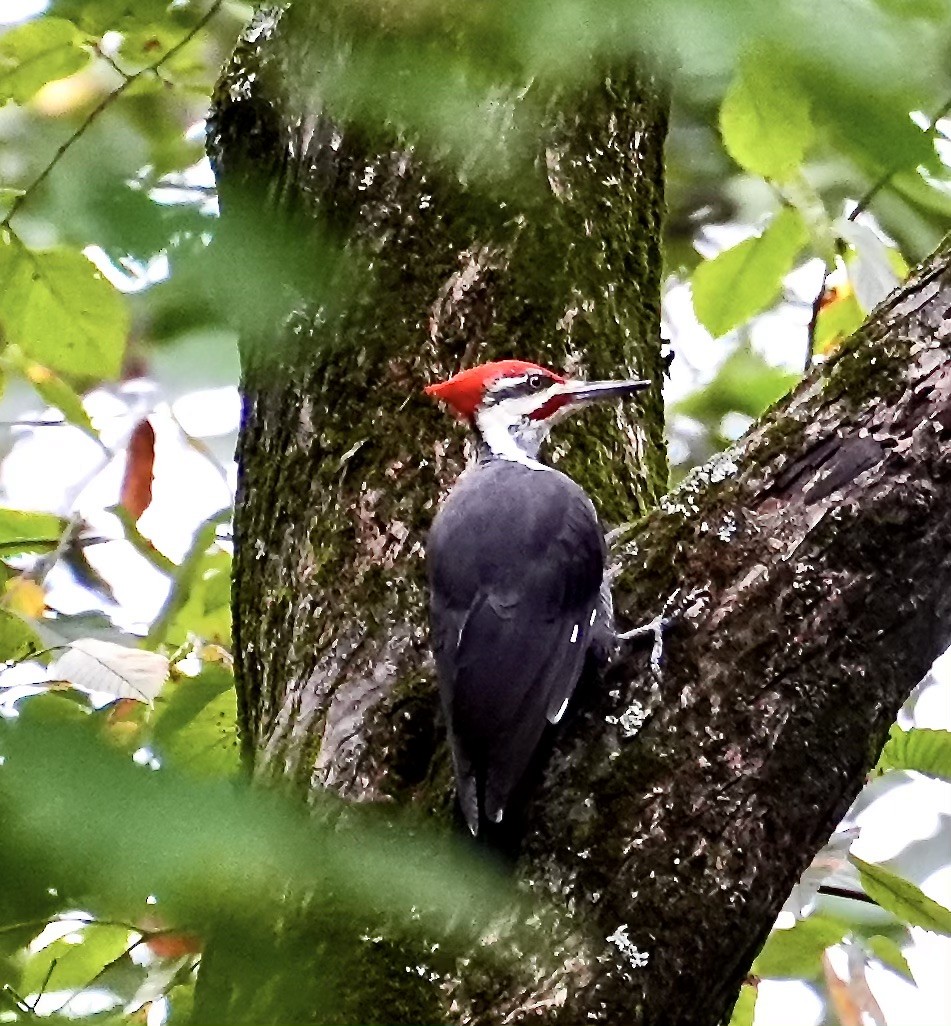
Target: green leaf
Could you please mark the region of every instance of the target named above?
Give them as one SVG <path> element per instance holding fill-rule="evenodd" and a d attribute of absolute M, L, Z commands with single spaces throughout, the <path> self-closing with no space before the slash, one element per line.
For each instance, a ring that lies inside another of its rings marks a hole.
<path fill-rule="evenodd" d="M 45 992 L 86 987 L 107 965 L 120 957 L 129 947 L 130 931 L 124 927 L 112 925 L 91 923 L 64 937 L 54 941 L 30 957 L 24 968 L 19 988 L 23 995 L 38 993 L 42 987 Z"/>
<path fill-rule="evenodd" d="M 93 426 L 80 397 L 69 384 L 46 367 L 24 358 L 18 346 L 10 346 L 6 354 L 16 367 L 30 383 L 41 398 L 48 404 L 60 410 L 67 422 L 79 428 L 95 440 L 99 441 L 99 435 Z"/>
<path fill-rule="evenodd" d="M 236 696 L 233 675 L 222 667 L 212 665 L 205 668 L 198 676 L 170 682 L 156 702 L 157 711 L 153 726 L 152 745 L 163 760 L 174 766 L 200 775 L 221 776 L 233 775 L 239 768 L 238 757 Z"/>
<path fill-rule="evenodd" d="M 80 724 L 85 729 L 94 729 L 94 721 L 90 714 L 92 709 L 88 695 L 71 687 L 56 686 L 37 694 L 30 695 L 17 702 L 18 721 L 20 725 L 35 725 L 41 729 L 63 723 Z"/>
<path fill-rule="evenodd" d="M 800 80 L 811 99 L 814 118 L 835 147 L 855 159 L 873 181 L 884 174 L 894 174 L 897 170 L 924 168 L 936 173 L 943 170 L 932 137 L 911 119 L 908 112 L 915 109 L 917 100 L 913 94 L 900 94 L 869 90 L 826 64 L 803 68 Z"/>
<path fill-rule="evenodd" d="M 8 661 L 24 659 L 33 652 L 38 652 L 45 647 L 38 636 L 28 624 L 18 616 L 4 609 L 0 609 L 0 663 Z"/>
<path fill-rule="evenodd" d="M 57 545 L 66 527 L 66 523 L 63 519 L 52 514 L 4 508 L 0 508 L 0 555 L 6 557 L 18 554 L 49 551 Z"/>
<path fill-rule="evenodd" d="M 750 984 L 743 984 L 732 1013 L 728 1026 L 752 1026 L 754 1018 L 757 995 L 757 988 Z"/>
<path fill-rule="evenodd" d="M 914 771 L 951 782 L 951 731 L 921 728 L 905 731 L 894 724 L 890 731 L 888 740 L 880 756 L 875 772 L 880 774 L 893 770 Z"/>
<path fill-rule="evenodd" d="M 852 863 L 859 869 L 862 886 L 871 898 L 905 924 L 922 928 L 951 937 L 951 911 L 926 895 L 916 886 L 880 866 L 868 863 L 854 856 L 849 856 Z"/>
<path fill-rule="evenodd" d="M 84 67 L 91 59 L 91 54 L 82 47 L 84 37 L 74 25 L 63 19 L 47 16 L 38 18 L 4 32 L 0 39 L 0 107 L 9 99 L 21 104 L 27 101 L 47 83 L 69 76 Z"/>
<path fill-rule="evenodd" d="M 53 13 L 70 19 L 87 31 L 100 35 L 109 30 L 135 31 L 166 19 L 177 22 L 182 20 L 181 12 L 176 9 L 180 6 L 185 7 L 185 15 L 191 14 L 190 5 L 172 5 L 166 0 L 53 0 L 51 7 Z"/>
<path fill-rule="evenodd" d="M 874 958 L 913 984 L 915 981 L 909 965 L 898 944 L 890 938 L 879 934 L 863 940 L 862 944 Z"/>
<path fill-rule="evenodd" d="M 110 908 L 134 907 L 151 895 L 160 895 L 166 923 L 184 923 L 206 935 L 219 921 L 240 938 L 243 953 L 266 959 L 272 954 L 272 935 L 259 927 L 305 895 L 333 894 L 333 908 L 365 915 L 369 911 L 464 935 L 473 943 L 496 917 L 522 915 L 518 897 L 489 867 L 420 827 L 400 827 L 391 813 L 349 807 L 343 824 L 338 815 L 321 818 L 304 815 L 298 804 L 275 793 L 264 794 L 227 780 L 195 780 L 169 767 L 157 772 L 138 765 L 83 723 L 27 723 L 0 719 L 4 764 L 1 779 L 4 818 L 0 862 L 7 891 L 55 877 L 63 893 L 107 896 Z M 344 810 L 343 804 L 318 794 L 313 802 L 331 814 Z M 327 942 L 323 926 L 315 921 L 306 942 Z"/>
<path fill-rule="evenodd" d="M 865 317 L 853 291 L 849 289 L 845 294 L 836 296 L 821 309 L 817 318 L 814 345 L 817 352 L 824 353 L 852 334 L 863 322 Z"/>
<path fill-rule="evenodd" d="M 812 915 L 786 930 L 774 929 L 752 967 L 754 975 L 778 979 L 810 979 L 818 977 L 821 972 L 820 956 L 827 948 L 840 942 L 850 930 L 850 926 L 842 921 L 821 915 Z"/>
<path fill-rule="evenodd" d="M 896 192 L 914 206 L 930 214 L 935 214 L 947 220 L 951 218 L 951 182 L 948 178 L 931 175 L 926 171 L 910 170 L 906 169 L 893 174 L 889 180 L 888 187 Z"/>
<path fill-rule="evenodd" d="M 731 157 L 746 170 L 769 179 L 783 181 L 795 175 L 815 137 L 809 100 L 777 54 L 771 51 L 761 50 L 747 56 L 743 61 L 723 101 L 720 111 L 720 129 L 724 144 Z"/>
<path fill-rule="evenodd" d="M 214 544 L 217 526 L 229 522 L 232 508 L 228 507 L 218 511 L 201 524 L 196 531 L 188 551 L 175 573 L 175 580 L 164 605 L 148 633 L 145 643 L 150 647 L 155 647 L 165 641 L 170 630 L 174 629 L 179 640 L 174 643 L 179 644 L 187 634 L 187 623 L 194 617 L 204 616 L 204 603 L 198 608 L 192 606 L 184 621 L 186 629 L 182 636 L 182 609 L 189 601 L 196 583 L 207 569 L 207 562 Z M 225 632 L 230 635 L 230 608 L 228 622 Z"/>
<path fill-rule="evenodd" d="M 120 369 L 130 319 L 123 298 L 86 257 L 77 251 L 62 249 L 31 252 L 11 237 L 0 241 L 0 279 L 5 283 L 0 298 L 0 322 L 7 341 L 18 345 L 26 356 L 55 371 L 84 378 L 117 378 Z"/>
<path fill-rule="evenodd" d="M 784 208 L 773 219 L 760 236 L 745 240 L 698 266 L 692 277 L 692 291 L 694 307 L 698 318 L 711 334 L 718 337 L 743 323 L 772 304 L 779 294 L 784 276 L 792 269 L 795 260 L 808 238 L 801 216 L 792 208 Z"/>
<path fill-rule="evenodd" d="M 675 412 L 715 426 L 727 414 L 735 411 L 752 418 L 758 417 L 773 403 L 788 392 L 799 376 L 768 364 L 763 358 L 745 346 L 734 352 L 725 362 L 716 377 L 708 386 L 686 397 L 675 406 Z"/>
<path fill-rule="evenodd" d="M 888 12 L 903 18 L 917 18 L 938 21 L 946 21 L 948 13 L 948 6 L 946 0 L 875 0 L 879 7 Z"/>
<path fill-rule="evenodd" d="M 202 556 L 194 572 L 186 576 L 187 584 L 182 586 L 182 590 L 186 589 L 187 599 L 176 612 L 167 632 L 166 640 L 173 645 L 183 644 L 190 635 L 196 635 L 207 641 L 231 647 L 231 555 L 217 548 L 213 548 Z"/>

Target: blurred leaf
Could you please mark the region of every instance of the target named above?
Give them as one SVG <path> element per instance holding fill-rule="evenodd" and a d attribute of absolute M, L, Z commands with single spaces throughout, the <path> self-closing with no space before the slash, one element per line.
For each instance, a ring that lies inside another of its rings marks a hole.
<path fill-rule="evenodd" d="M 900 280 L 892 264 L 890 249 L 874 231 L 866 225 L 840 218 L 835 225 L 837 233 L 853 248 L 855 256 L 846 262 L 847 272 L 858 304 L 864 312 L 869 313 L 897 287 Z"/>
<path fill-rule="evenodd" d="M 43 586 L 33 579 L 23 576 L 18 576 L 7 581 L 3 589 L 3 601 L 6 608 L 23 616 L 33 619 L 37 619 L 42 616 L 46 608 L 45 593 Z"/>
<path fill-rule="evenodd" d="M 79 252 L 65 249 L 30 251 L 14 240 L 0 238 L 0 279 L 5 283 L 0 298 L 0 322 L 8 342 L 16 343 L 27 356 L 58 372 L 81 377 L 114 378 L 118 376 L 125 344 L 129 318 L 123 298 L 103 277 L 90 261 Z"/>
<path fill-rule="evenodd" d="M 737 245 L 700 264 L 694 272 L 691 283 L 694 307 L 699 321 L 715 336 L 720 336 L 748 320 L 771 304 L 779 294 L 784 277 L 791 269 L 808 236 L 800 215 L 792 208 L 783 208 L 759 236 L 744 240 Z"/>
<path fill-rule="evenodd" d="M 913 984 L 915 981 L 909 965 L 898 944 L 891 938 L 878 934 L 865 939 L 862 943 L 871 956 Z"/>
<path fill-rule="evenodd" d="M 155 432 L 148 419 L 143 419 L 135 425 L 130 437 L 126 454 L 126 462 L 120 492 L 120 505 L 136 523 L 151 503 L 155 449 Z"/>
<path fill-rule="evenodd" d="M 38 652 L 45 648 L 39 637 L 31 627 L 18 616 L 4 609 L 0 609 L 0 662 L 22 659 L 33 652 Z"/>
<path fill-rule="evenodd" d="M 35 994 L 42 988 L 47 992 L 85 987 L 107 965 L 120 957 L 130 945 L 130 934 L 128 928 L 107 924 L 91 923 L 55 941 L 31 956 L 25 965 L 18 990 L 25 995 Z"/>
<path fill-rule="evenodd" d="M 53 686 L 38 694 L 30 695 L 17 702 L 18 722 L 22 725 L 29 725 L 44 730 L 51 725 L 67 723 L 76 725 L 85 730 L 94 730 L 94 722 L 90 714 L 92 710 L 88 695 L 67 686 Z"/>
<path fill-rule="evenodd" d="M 825 952 L 821 957 L 821 962 L 826 991 L 830 1003 L 835 1013 L 837 1023 L 841 1026 L 863 1026 L 863 1012 L 869 1012 L 873 1026 L 886 1026 L 881 1018 L 872 1014 L 872 1009 L 866 1006 L 867 1002 L 861 999 L 871 996 L 865 981 L 864 971 L 859 974 L 850 972 L 847 980 L 841 979 L 834 969 L 828 956 Z"/>
<path fill-rule="evenodd" d="M 689 395 L 674 406 L 676 412 L 708 424 L 717 424 L 727 413 L 738 412 L 753 418 L 759 417 L 770 405 L 787 393 L 800 377 L 768 364 L 763 358 L 746 347 L 740 347 L 726 360 L 716 377 L 708 386 Z"/>
<path fill-rule="evenodd" d="M 186 556 L 176 570 L 173 585 L 159 614 L 149 630 L 146 641 L 148 647 L 154 647 L 164 642 L 171 627 L 180 617 L 181 610 L 189 600 L 195 579 L 203 571 L 206 555 L 215 542 L 217 526 L 230 520 L 231 509 L 219 510 L 198 527 Z"/>
<path fill-rule="evenodd" d="M 900 17 L 917 18 L 937 21 L 946 20 L 949 14 L 949 6 L 946 0 L 875 0 L 879 7 Z"/>
<path fill-rule="evenodd" d="M 869 90 L 834 67 L 813 65 L 803 67 L 799 80 L 811 99 L 815 121 L 824 127 L 831 143 L 856 161 L 874 179 L 904 169 L 926 168 L 937 172 L 941 167 L 932 138 L 911 119 L 910 112 L 920 105 L 920 97 L 890 90 L 885 83 L 880 90 Z"/>
<path fill-rule="evenodd" d="M 843 340 L 854 332 L 863 323 L 865 316 L 856 299 L 851 285 L 837 286 L 827 293 L 817 319 L 814 342 L 815 352 L 826 354 L 831 351 Z"/>
<path fill-rule="evenodd" d="M 231 776 L 239 769 L 235 684 L 233 674 L 219 666 L 207 666 L 197 677 L 185 677 L 169 683 L 158 701 L 153 727 L 152 744 L 162 760 L 177 768 L 201 775 L 216 776 Z"/>
<path fill-rule="evenodd" d="M 931 214 L 936 214 L 947 220 L 951 220 L 951 181 L 946 177 L 933 176 L 924 171 L 914 170 L 900 170 L 890 177 L 889 186 L 914 205 Z"/>
<path fill-rule="evenodd" d="M 896 724 L 890 729 L 889 736 L 875 768 L 876 775 L 895 770 L 914 771 L 951 782 L 951 731 L 923 728 L 915 728 L 905 732 Z"/>
<path fill-rule="evenodd" d="M 927 896 L 918 887 L 878 865 L 868 863 L 852 855 L 849 860 L 859 869 L 862 886 L 871 898 L 905 924 L 919 927 L 951 937 L 951 911 Z"/>
<path fill-rule="evenodd" d="M 741 989 L 727 1026 L 753 1026 L 757 994 L 757 988 L 752 984 L 744 983 Z"/>
<path fill-rule="evenodd" d="M 6 355 L 33 387 L 37 393 L 47 404 L 60 410 L 67 422 L 79 428 L 96 441 L 100 441 L 99 435 L 93 426 L 80 397 L 70 385 L 48 368 L 25 358 L 17 345 L 8 346 Z"/>
<path fill-rule="evenodd" d="M 471 944 L 491 923 L 519 921 L 519 898 L 495 873 L 439 838 L 393 824 L 383 810 L 348 807 L 325 796 L 315 800 L 334 820 L 324 827 L 307 816 L 298 804 L 275 793 L 239 787 L 232 781 L 199 781 L 167 768 L 156 772 L 115 751 L 85 725 L 31 721 L 22 718 L 0 721 L 0 740 L 5 759 L 0 785 L 4 814 L 4 844 L 0 846 L 0 870 L 8 888 L 52 876 L 63 890 L 109 896 L 110 907 L 140 908 L 148 895 L 158 895 L 168 921 L 207 936 L 215 921 L 227 921 L 229 932 L 238 931 L 244 951 L 266 960 L 274 940 L 266 925 L 306 895 L 332 895 L 354 914 L 393 914 L 416 929 L 440 928 L 445 938 L 465 936 Z"/>
<path fill-rule="evenodd" d="M 784 911 L 789 911 L 799 919 L 804 918 L 805 911 L 811 907 L 823 882 L 831 876 L 851 869 L 847 856 L 852 843 L 858 838 L 861 830 L 857 827 L 849 827 L 836 831 L 814 858 L 792 890 L 783 907 Z"/>
<path fill-rule="evenodd" d="M 117 55 L 124 64 L 130 64 L 137 68 L 152 64 L 177 43 L 181 37 L 181 30 L 166 21 L 141 25 L 124 32 Z"/>
<path fill-rule="evenodd" d="M 171 621 L 165 638 L 172 645 L 182 645 L 190 635 L 196 635 L 204 640 L 221 644 L 227 648 L 231 646 L 231 574 L 232 558 L 230 554 L 215 547 L 201 556 L 193 570 L 184 580 L 183 593 L 188 596 Z"/>
<path fill-rule="evenodd" d="M 795 77 L 786 71 L 781 56 L 772 50 L 761 50 L 744 58 L 720 108 L 720 128 L 726 150 L 741 167 L 765 178 L 780 181 L 790 178 L 798 170 L 815 137 L 808 98 L 802 92 Z"/>
<path fill-rule="evenodd" d="M 87 690 L 107 693 L 122 698 L 132 698 L 141 701 L 151 701 L 158 695 L 168 675 L 168 660 L 161 655 L 92 638 L 85 638 L 69 643 L 66 651 L 55 660 L 49 669 L 51 678 L 66 681 Z"/>
<path fill-rule="evenodd" d="M 66 528 L 66 521 L 52 514 L 0 508 L 0 553 L 5 557 L 23 553 L 45 552 L 55 548 Z"/>
<path fill-rule="evenodd" d="M 0 36 L 0 107 L 8 100 L 21 104 L 26 102 L 47 83 L 71 75 L 87 65 L 91 59 L 90 53 L 82 47 L 85 38 L 74 25 L 64 19 L 46 16 L 37 18 L 5 31 Z"/>
<path fill-rule="evenodd" d="M 847 923 L 819 914 L 815 914 L 799 921 L 790 929 L 774 929 L 769 936 L 765 946 L 754 962 L 752 972 L 758 976 L 779 979 L 816 979 L 821 973 L 821 957 L 826 948 L 839 943 L 851 928 Z"/>
<path fill-rule="evenodd" d="M 135 30 L 139 27 L 157 23 L 177 14 L 180 21 L 183 16 L 174 7 L 186 5 L 172 5 L 166 0 L 52 0 L 51 11 L 63 18 L 68 18 L 85 30 L 101 35 L 109 30 Z M 186 12 L 185 17 L 191 14 L 194 18 L 193 12 Z"/>
<path fill-rule="evenodd" d="M 5 215 L 14 201 L 24 194 L 24 189 L 18 188 L 0 186 L 0 214 Z"/>

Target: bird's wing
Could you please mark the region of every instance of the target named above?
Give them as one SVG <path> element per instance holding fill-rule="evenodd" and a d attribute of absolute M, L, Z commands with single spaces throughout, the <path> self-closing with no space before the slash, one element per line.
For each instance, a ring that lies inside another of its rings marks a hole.
<path fill-rule="evenodd" d="M 462 491 L 445 527 L 432 533 L 428 549 L 431 581 L 431 622 L 433 643 L 452 739 L 461 806 L 472 830 L 477 829 L 480 795 L 486 817 L 498 821 L 509 796 L 527 770 L 547 722 L 558 722 L 581 673 L 597 606 L 605 558 L 603 537 L 590 501 L 576 484 L 556 472 L 523 471 L 529 475 L 541 474 L 543 481 L 529 481 L 530 492 L 510 468 L 483 484 L 481 495 Z M 493 497 L 494 514 L 481 509 L 488 495 Z"/>

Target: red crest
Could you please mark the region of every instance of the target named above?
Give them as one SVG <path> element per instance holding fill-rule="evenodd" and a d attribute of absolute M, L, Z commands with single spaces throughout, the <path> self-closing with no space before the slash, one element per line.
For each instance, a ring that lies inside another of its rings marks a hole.
<path fill-rule="evenodd" d="M 567 379 L 534 363 L 512 359 L 508 359 L 482 364 L 460 372 L 445 381 L 436 383 L 425 388 L 425 393 L 448 404 L 460 418 L 471 420 L 483 398 L 487 386 L 501 377 L 514 377 L 533 372 L 541 373 L 555 382 L 562 383 Z"/>

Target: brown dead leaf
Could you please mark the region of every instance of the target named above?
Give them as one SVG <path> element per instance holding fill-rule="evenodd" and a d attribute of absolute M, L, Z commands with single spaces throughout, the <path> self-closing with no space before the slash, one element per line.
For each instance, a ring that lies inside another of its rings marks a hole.
<path fill-rule="evenodd" d="M 152 489 L 154 461 L 155 433 L 148 419 L 144 419 L 135 426 L 129 441 L 125 471 L 120 492 L 120 504 L 134 521 L 138 521 L 149 505 L 152 499 Z"/>

